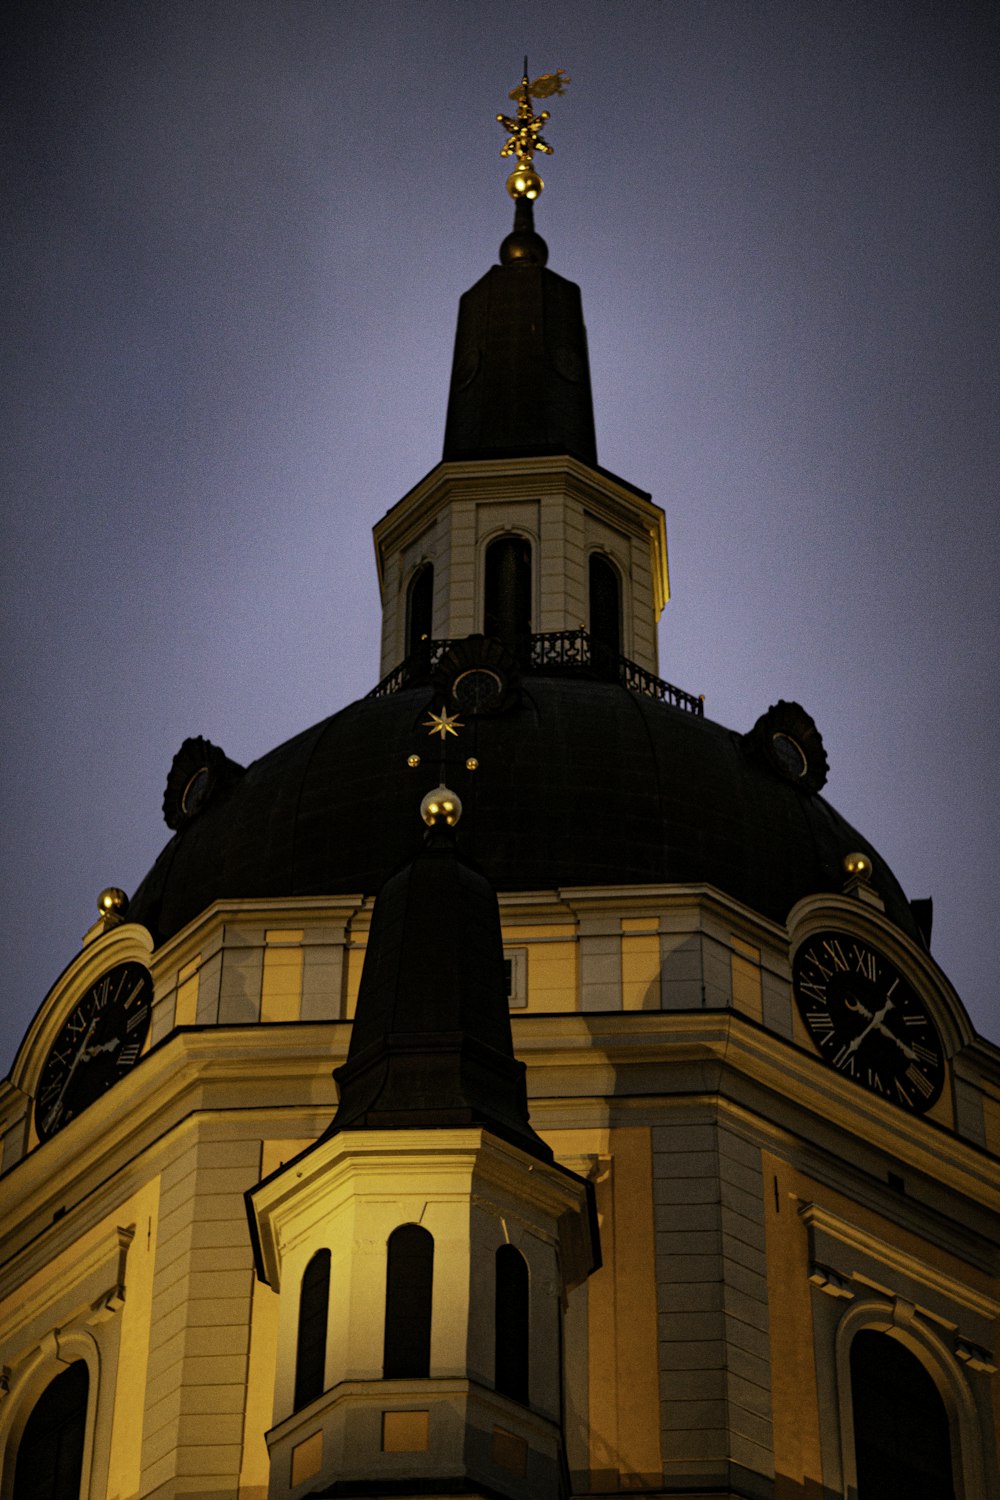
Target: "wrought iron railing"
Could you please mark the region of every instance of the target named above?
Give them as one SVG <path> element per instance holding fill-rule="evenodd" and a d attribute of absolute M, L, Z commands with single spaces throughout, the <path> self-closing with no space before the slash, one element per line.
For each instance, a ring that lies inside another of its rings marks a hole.
<path fill-rule="evenodd" d="M 524 672 L 546 675 L 572 673 L 608 681 L 617 681 L 632 692 L 657 699 L 697 716 L 704 715 L 703 699 L 669 683 L 627 658 L 616 654 L 592 639 L 585 629 L 536 633 L 514 643 L 505 642 Z M 426 642 L 382 679 L 367 696 L 380 697 L 429 681 L 442 657 L 455 642 L 451 639 L 433 639 Z"/>

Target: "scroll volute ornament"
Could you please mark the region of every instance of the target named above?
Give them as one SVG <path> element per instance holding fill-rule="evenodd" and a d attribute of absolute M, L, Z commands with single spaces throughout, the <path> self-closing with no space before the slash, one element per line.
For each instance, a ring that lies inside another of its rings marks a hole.
<path fill-rule="evenodd" d="M 766 711 L 742 740 L 749 753 L 764 760 L 777 775 L 806 791 L 813 793 L 820 791 L 827 781 L 829 765 L 821 737 L 812 717 L 797 703 L 780 700 Z"/>
<path fill-rule="evenodd" d="M 174 830 L 181 829 L 204 809 L 211 800 L 243 774 L 243 768 L 230 760 L 220 748 L 202 737 L 190 737 L 184 741 L 173 760 L 163 797 L 163 815 L 168 827 Z"/>

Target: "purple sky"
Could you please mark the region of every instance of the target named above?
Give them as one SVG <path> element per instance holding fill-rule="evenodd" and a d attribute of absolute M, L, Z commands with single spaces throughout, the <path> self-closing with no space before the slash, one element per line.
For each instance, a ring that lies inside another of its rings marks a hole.
<path fill-rule="evenodd" d="M 0 1070 L 90 922 L 104 884 L 134 888 L 168 837 L 160 806 L 170 760 L 186 735 L 204 734 L 242 764 L 363 693 L 378 679 L 378 605 L 370 526 L 440 458 L 457 297 L 492 264 L 511 217 L 496 121 L 527 48 L 532 73 L 564 66 L 574 82 L 552 109 L 538 222 L 555 270 L 581 284 L 588 325 L 600 461 L 666 507 L 673 593 L 661 626 L 661 673 L 705 698 L 709 715 L 743 731 L 778 697 L 798 699 L 816 719 L 831 760 L 827 798 L 880 848 L 910 896 L 934 896 L 934 953 L 984 1034 L 1000 1040 L 997 817 L 998 348 L 997 8 L 938 3 L 734 3 L 718 0 L 489 6 L 469 1 L 36 4 L 8 61 L 3 410 L 3 977 Z"/>

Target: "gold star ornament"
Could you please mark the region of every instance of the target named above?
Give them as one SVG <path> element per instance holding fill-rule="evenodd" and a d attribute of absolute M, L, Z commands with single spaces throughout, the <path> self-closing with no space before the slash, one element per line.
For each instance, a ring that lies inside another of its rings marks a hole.
<path fill-rule="evenodd" d="M 424 721 L 424 726 L 431 736 L 439 735 L 443 743 L 449 734 L 457 737 L 458 729 L 464 727 L 458 716 L 450 716 L 446 708 L 442 708 L 440 715 L 431 711 L 428 721 Z"/>

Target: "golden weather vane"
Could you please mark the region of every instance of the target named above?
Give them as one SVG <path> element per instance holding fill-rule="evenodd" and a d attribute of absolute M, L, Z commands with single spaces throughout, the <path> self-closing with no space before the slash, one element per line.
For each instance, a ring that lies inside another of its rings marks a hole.
<path fill-rule="evenodd" d="M 510 91 L 509 97 L 517 102 L 517 117 L 498 114 L 497 119 L 509 133 L 500 153 L 502 157 L 517 156 L 517 165 L 505 184 L 512 198 L 534 200 L 544 188 L 543 181 L 533 166 L 534 153 L 553 154 L 553 148 L 542 138 L 540 131 L 550 115 L 546 109 L 535 115 L 530 100 L 563 94 L 571 80 L 562 68 L 529 82 L 526 57 L 521 85 Z"/>

